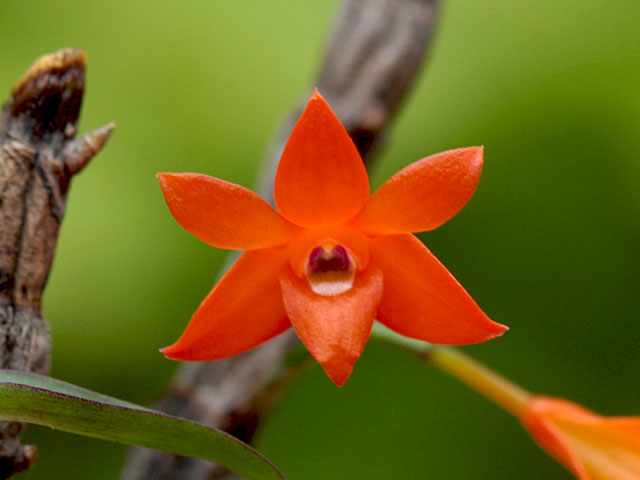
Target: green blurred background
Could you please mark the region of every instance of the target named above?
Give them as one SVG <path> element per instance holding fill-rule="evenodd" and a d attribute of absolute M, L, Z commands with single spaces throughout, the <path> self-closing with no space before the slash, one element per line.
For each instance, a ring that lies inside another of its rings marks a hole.
<path fill-rule="evenodd" d="M 462 213 L 440 229 L 421 236 L 492 318 L 512 328 L 503 338 L 464 350 L 534 391 L 568 397 L 605 414 L 640 414 L 640 4 L 635 0 L 540 0 L 535 2 L 448 0 L 443 5 L 433 51 L 393 128 L 371 179 L 374 186 L 408 163 L 446 148 L 485 144 L 485 171 L 476 195 Z M 226 253 L 206 246 L 182 230 L 169 215 L 154 177 L 157 171 L 199 171 L 251 187 L 255 184 L 263 155 L 282 117 L 310 91 L 339 2 L 334 0 L 210 1 L 60 1 L 0 1 L 0 87 L 6 93 L 36 57 L 63 47 L 81 46 L 89 55 L 88 82 L 80 126 L 82 132 L 114 120 L 118 128 L 106 148 L 74 182 L 43 310 L 53 333 L 53 376 L 138 403 L 151 403 L 166 387 L 177 364 L 164 359 L 157 349 L 173 342 L 215 280 Z M 346 386 L 338 390 L 316 366 L 294 383 L 261 428 L 257 446 L 293 480 L 338 479 L 571 479 L 570 475 L 543 454 L 511 417 L 451 378 L 398 352 L 370 343 Z M 126 447 L 31 426 L 25 439 L 40 446 L 39 462 L 23 479 L 116 479 Z"/>

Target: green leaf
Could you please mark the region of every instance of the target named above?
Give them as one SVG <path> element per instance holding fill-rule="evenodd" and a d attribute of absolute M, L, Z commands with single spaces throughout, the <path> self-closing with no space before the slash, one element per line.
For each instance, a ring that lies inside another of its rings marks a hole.
<path fill-rule="evenodd" d="M 81 435 L 129 444 L 133 444 L 186 456 L 203 458 L 219 464 L 251 480 L 281 480 L 286 478 L 273 464 L 248 445 L 228 434 L 205 426 L 97 393 L 54 379 L 34 374 L 5 370 L 0 370 L 0 419 L 38 424 Z"/>

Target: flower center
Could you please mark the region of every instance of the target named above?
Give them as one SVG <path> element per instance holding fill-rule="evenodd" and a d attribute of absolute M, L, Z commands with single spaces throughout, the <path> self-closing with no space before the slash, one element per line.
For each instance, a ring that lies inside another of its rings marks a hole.
<path fill-rule="evenodd" d="M 346 292 L 353 286 L 356 268 L 356 264 L 352 256 L 344 246 L 340 245 L 334 245 L 332 246 L 318 246 L 312 249 L 307 258 L 305 269 L 305 274 L 311 289 L 317 294 L 325 296 L 333 296 Z"/>

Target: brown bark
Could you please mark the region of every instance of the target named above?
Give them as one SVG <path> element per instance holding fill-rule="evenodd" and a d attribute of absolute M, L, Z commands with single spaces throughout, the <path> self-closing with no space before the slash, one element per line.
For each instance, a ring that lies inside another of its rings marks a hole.
<path fill-rule="evenodd" d="M 316 85 L 348 130 L 368 166 L 375 148 L 380 142 L 392 117 L 412 83 L 425 55 L 435 22 L 437 0 L 347 0 L 340 11 Z M 192 419 L 210 426 L 225 429 L 245 441 L 250 442 L 264 409 L 273 400 L 279 381 L 272 381 L 287 353 L 300 344 L 292 329 L 273 340 L 243 355 L 214 362 L 184 364 L 175 376 L 169 391 L 156 407 L 171 414 Z M 135 447 L 129 453 L 121 480 L 186 480 L 237 479 L 236 475 L 208 462 Z M 262 178 L 261 192 L 264 198 L 272 199 L 272 186 L 278 161 L 292 127 L 300 112 L 299 107 L 284 124 L 280 137 L 268 155 L 266 171 Z"/>
<path fill-rule="evenodd" d="M 72 176 L 81 170 L 102 147 L 115 127 L 111 124 L 89 133 L 79 139 L 74 140 L 84 87 L 86 56 L 82 50 L 66 49 L 38 59 L 12 89 L 10 100 L 3 107 L 0 128 L 0 368 L 48 374 L 50 362 L 50 340 L 48 328 L 41 314 L 41 298 L 53 260 L 59 228 L 64 215 L 67 195 Z M 0 478 L 4 479 L 30 467 L 35 458 L 36 447 L 20 445 L 20 434 L 25 425 L 14 422 L 0 422 Z"/>

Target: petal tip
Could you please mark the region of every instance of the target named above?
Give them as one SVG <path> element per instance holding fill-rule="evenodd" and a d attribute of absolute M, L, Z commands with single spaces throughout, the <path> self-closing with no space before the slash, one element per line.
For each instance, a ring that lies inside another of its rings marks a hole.
<path fill-rule="evenodd" d="M 166 174 L 162 173 L 157 173 L 156 176 L 160 185 L 161 189 L 165 190 L 166 183 L 167 181 L 165 177 Z"/>
<path fill-rule="evenodd" d="M 343 364 L 339 365 L 331 365 L 323 366 L 325 372 L 331 381 L 338 387 L 342 387 L 351 375 L 353 368 L 353 364 Z"/>
<path fill-rule="evenodd" d="M 163 354 L 165 358 L 170 360 L 181 361 L 196 361 L 201 360 L 192 354 L 194 353 L 179 347 L 179 340 L 173 344 L 159 349 L 159 352 Z"/>
<path fill-rule="evenodd" d="M 314 87 L 312 94 L 309 100 L 309 101 L 316 100 L 321 100 L 325 101 L 324 97 L 322 95 L 318 89 L 317 87 Z"/>
<path fill-rule="evenodd" d="M 174 360 L 179 360 L 172 352 L 173 348 L 175 345 L 174 343 L 173 345 L 167 346 L 159 349 L 159 352 L 163 354 L 167 359 Z"/>
<path fill-rule="evenodd" d="M 160 186 L 163 191 L 169 188 L 171 180 L 177 176 L 179 174 L 163 172 L 160 172 L 156 174 L 156 178 L 158 179 Z"/>
<path fill-rule="evenodd" d="M 360 358 L 360 353 L 354 353 L 349 351 L 343 347 L 335 346 L 333 354 L 329 358 L 323 359 L 319 362 L 322 366 L 325 372 L 330 379 L 336 386 L 341 387 L 348 380 L 352 373 L 355 363 Z"/>
<path fill-rule="evenodd" d="M 309 107 L 322 109 L 320 111 L 329 111 L 332 117 L 333 115 L 338 122 L 340 121 L 328 102 L 317 88 L 314 89 L 307 103 L 305 108 Z"/>
<path fill-rule="evenodd" d="M 484 152 L 484 145 L 474 146 L 464 148 L 456 149 L 463 153 L 468 155 L 469 160 L 473 163 L 481 165 L 483 164 Z"/>
<path fill-rule="evenodd" d="M 472 343 L 480 343 L 486 341 L 492 340 L 496 338 L 500 337 L 509 330 L 508 326 L 495 322 L 487 317 L 485 316 L 485 337 L 478 341 Z"/>
<path fill-rule="evenodd" d="M 339 388 L 342 387 L 350 375 L 347 375 L 343 377 L 339 377 L 331 378 L 330 376 L 331 381 Z"/>
<path fill-rule="evenodd" d="M 508 326 L 495 322 L 493 322 L 493 331 L 490 338 L 493 339 L 501 336 L 505 333 L 510 329 Z"/>

